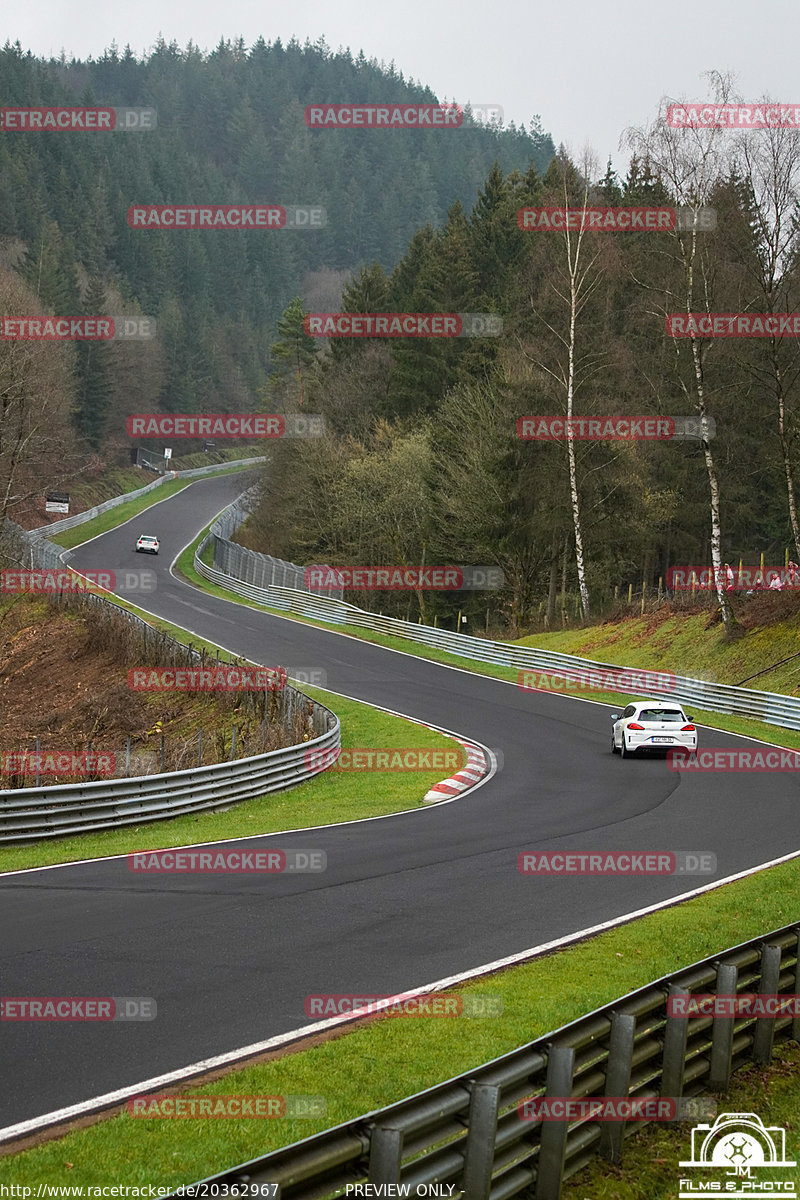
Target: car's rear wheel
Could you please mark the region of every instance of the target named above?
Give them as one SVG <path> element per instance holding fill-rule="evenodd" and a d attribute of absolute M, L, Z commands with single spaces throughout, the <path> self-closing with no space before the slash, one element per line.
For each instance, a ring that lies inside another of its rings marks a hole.
<path fill-rule="evenodd" d="M 619 748 L 616 746 L 614 736 L 612 732 L 612 737 L 611 750 L 612 754 L 619 754 L 620 752 Z"/>
<path fill-rule="evenodd" d="M 624 732 L 621 739 L 621 757 L 626 758 L 633 757 L 636 752 L 627 747 Z"/>

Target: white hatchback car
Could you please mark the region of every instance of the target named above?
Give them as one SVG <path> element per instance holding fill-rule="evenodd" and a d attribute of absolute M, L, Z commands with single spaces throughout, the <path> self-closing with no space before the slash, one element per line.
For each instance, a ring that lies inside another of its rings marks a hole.
<path fill-rule="evenodd" d="M 691 752 L 697 750 L 697 729 L 679 703 L 663 699 L 646 699 L 630 703 L 622 713 L 612 711 L 612 753 L 621 753 L 622 757 L 631 756 L 642 750 L 667 750 L 678 747 Z"/>
<path fill-rule="evenodd" d="M 159 542 L 157 537 L 153 535 L 141 535 L 136 542 L 136 553 L 141 552 L 152 553 L 157 555 L 159 551 Z"/>

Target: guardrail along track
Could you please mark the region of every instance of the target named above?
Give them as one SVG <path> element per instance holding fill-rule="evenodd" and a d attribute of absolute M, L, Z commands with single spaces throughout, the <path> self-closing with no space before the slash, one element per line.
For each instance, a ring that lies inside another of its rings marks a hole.
<path fill-rule="evenodd" d="M 223 471 L 231 467 L 263 464 L 264 460 L 263 456 L 214 464 L 205 467 L 176 471 L 169 471 L 141 488 L 114 497 L 82 512 L 45 525 L 29 532 L 45 536 L 49 533 L 59 532 L 71 529 L 123 504 L 147 494 L 163 485 L 166 481 L 178 478 L 192 478 Z"/>
<path fill-rule="evenodd" d="M 275 585 L 263 586 L 256 561 L 265 557 L 229 541 L 229 536 L 246 519 L 247 511 L 240 498 L 216 520 L 194 554 L 194 567 L 203 578 L 265 606 L 333 624 L 359 627 L 440 649 L 471 661 L 557 675 L 572 672 L 613 672 L 631 677 L 645 673 L 643 668 L 628 668 L 562 653 L 498 642 L 370 613 L 340 599 L 332 599 L 294 588 Z M 715 712 L 748 717 L 786 728 L 800 730 L 800 698 L 786 695 L 714 683 L 695 678 L 673 675 L 674 687 L 658 691 L 662 695 Z M 212 540 L 214 545 L 214 567 L 206 565 L 200 557 Z M 630 692 L 642 691 L 632 686 Z"/>
<path fill-rule="evenodd" d="M 332 762 L 335 755 L 313 752 L 337 750 L 341 744 L 340 720 L 331 710 L 288 685 L 274 695 L 282 698 L 284 725 L 292 730 L 296 713 L 304 713 L 307 741 L 256 756 L 169 773 L 0 791 L 0 842 L 37 839 L 118 826 L 145 823 L 284 790 L 318 774 Z M 13 527 L 20 544 L 26 546 L 31 565 L 57 569 L 67 556 L 59 546 Z M 121 618 L 152 632 L 146 621 L 102 596 L 86 593 L 84 600 L 113 609 Z M 158 640 L 170 643 L 183 661 L 204 663 L 201 653 L 158 631 Z"/>
<path fill-rule="evenodd" d="M 416 1095 L 205 1179 L 202 1184 L 279 1183 L 281 1200 L 324 1200 L 357 1183 L 409 1185 L 412 1197 L 418 1184 L 453 1184 L 467 1200 L 503 1200 L 523 1194 L 536 1200 L 558 1200 L 563 1182 L 599 1154 L 613 1163 L 622 1160 L 623 1140 L 645 1122 L 550 1121 L 520 1119 L 517 1105 L 529 1097 L 579 1097 L 696 1098 L 708 1091 L 726 1092 L 734 1070 L 750 1061 L 766 1065 L 776 1040 L 800 1040 L 800 1017 L 691 1017 L 667 1015 L 667 998 L 712 992 L 720 995 L 800 993 L 798 969 L 799 926 L 793 924 L 664 977 L 522 1047 Z M 684 1127 L 688 1145 L 691 1120 Z"/>

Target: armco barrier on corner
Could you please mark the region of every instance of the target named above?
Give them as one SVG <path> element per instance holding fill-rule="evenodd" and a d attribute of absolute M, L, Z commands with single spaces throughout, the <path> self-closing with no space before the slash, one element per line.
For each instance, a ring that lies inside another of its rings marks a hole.
<path fill-rule="evenodd" d="M 484 639 L 374 614 L 338 599 L 322 597 L 297 586 L 264 586 L 257 561 L 265 557 L 230 541 L 229 537 L 248 517 L 246 493 L 220 515 L 198 547 L 194 559 L 195 570 L 207 580 L 267 607 L 294 613 L 328 623 L 364 628 L 390 636 L 400 637 L 445 651 L 468 660 L 520 669 L 556 672 L 570 670 L 625 672 L 626 668 L 570 655 Z M 658 693 L 713 712 L 744 716 L 785 728 L 800 730 L 800 698 L 721 684 L 675 675 L 673 690 Z M 201 560 L 202 553 L 212 541 L 214 546 L 214 566 L 210 567 Z M 302 568 L 287 563 L 295 572 L 302 572 Z"/>
<path fill-rule="evenodd" d="M 303 706 L 310 716 L 315 738 L 256 756 L 169 773 L 117 779 L 0 791 L 0 842 L 32 840 L 92 830 L 149 822 L 281 791 L 321 773 L 320 760 L 329 762 L 341 744 L 340 719 L 328 708 L 287 685 L 282 691 L 291 729 L 291 713 Z M 49 568 L 62 566 L 69 556 L 62 548 L 8 522 L 9 528 L 33 566 Z M 86 601 L 114 608 L 122 619 L 150 628 L 142 619 L 102 596 L 89 594 Z M 200 653 L 176 642 L 176 649 L 198 663 L 202 661 Z M 329 753 L 309 756 L 309 750 L 325 751 Z"/>

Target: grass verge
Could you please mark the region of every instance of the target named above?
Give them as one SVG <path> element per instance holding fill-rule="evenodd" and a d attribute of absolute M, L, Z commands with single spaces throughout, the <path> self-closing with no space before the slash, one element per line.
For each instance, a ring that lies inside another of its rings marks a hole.
<path fill-rule="evenodd" d="M 684 1124 L 676 1127 L 650 1125 L 625 1140 L 622 1163 L 615 1166 L 598 1159 L 567 1181 L 562 1191 L 562 1200 L 673 1200 L 677 1196 L 679 1179 L 689 1177 L 698 1189 L 703 1170 L 679 1168 L 678 1162 L 691 1156 L 691 1125 Z M 780 1045 L 767 1069 L 751 1064 L 734 1074 L 730 1093 L 718 1099 L 717 1112 L 754 1113 L 760 1116 L 766 1126 L 778 1125 L 786 1129 L 786 1158 L 800 1162 L 798 1135 L 800 1128 L 800 1046 L 789 1042 Z M 755 1172 L 751 1181 L 741 1180 L 737 1186 L 750 1182 L 751 1195 L 766 1194 L 756 1189 L 761 1179 L 767 1194 L 780 1194 L 777 1189 L 767 1189 L 766 1180 L 780 1180 L 783 1194 L 788 1194 L 788 1183 L 800 1184 L 800 1169 L 796 1168 L 766 1169 Z"/>
<path fill-rule="evenodd" d="M 189 1182 L 411 1094 L 515 1047 L 657 977 L 795 919 L 800 907 L 800 867 L 793 861 L 638 921 L 461 990 L 502 996 L 504 1009 L 502 1017 L 474 1021 L 374 1020 L 322 1045 L 228 1074 L 215 1084 L 186 1090 L 185 1094 L 323 1095 L 328 1106 L 325 1120 L 225 1121 L 164 1121 L 116 1117 L 0 1162 L 0 1180 L 92 1185 L 112 1180 L 131 1185 L 157 1182 L 164 1187 Z M 678 1162 L 687 1149 L 684 1138 L 668 1129 L 649 1129 L 626 1142 L 624 1167 L 593 1166 L 568 1184 L 568 1197 L 660 1197 L 675 1194 Z M 782 1047 L 771 1072 L 748 1071 L 737 1077 L 727 1110 L 757 1111 L 766 1121 L 796 1128 L 800 1102 L 796 1049 Z M 504 679 L 516 679 L 516 671 L 480 665 L 400 639 L 368 633 L 368 641 Z M 794 747 L 800 745 L 797 735 L 754 722 L 693 710 L 699 721 Z M 182 557 L 183 572 L 208 591 L 240 603 L 248 603 L 193 576 L 190 549 Z M 598 693 L 594 698 L 618 703 L 619 693 Z M 336 710 L 344 717 L 344 701 L 335 697 Z M 336 629 L 363 638 L 362 629 Z M 555 647 L 546 634 L 535 643 Z M 653 661 L 632 663 L 622 665 L 659 666 Z M 620 643 L 617 661 L 626 654 Z"/>
<path fill-rule="evenodd" d="M 325 1118 L 260 1120 L 148 1119 L 122 1114 L 26 1151 L 0 1159 L 0 1182 L 90 1185 L 112 1182 L 135 1186 L 153 1182 L 165 1187 L 188 1183 L 403 1098 L 534 1039 L 655 978 L 792 921 L 800 909 L 800 863 L 790 862 L 737 882 L 525 964 L 458 988 L 459 992 L 502 997 L 502 1016 L 482 1019 L 373 1018 L 351 1032 L 310 1048 L 234 1071 L 212 1083 L 181 1091 L 187 1095 L 312 1095 L 326 1098 Z M 629 1191 L 599 1191 L 576 1179 L 571 1197 L 665 1196 L 671 1193 L 636 1187 L 634 1167 Z M 796 1123 L 800 1105 L 800 1082 L 796 1073 L 786 1079 Z M 771 1108 L 767 1094 L 758 1110 L 767 1124 L 785 1110 Z M 663 1166 L 674 1175 L 679 1157 L 677 1149 Z M 626 1140 L 625 1160 L 635 1153 L 636 1138 Z M 308 1023 L 299 997 L 297 1026 Z M 407 981 L 410 988 L 427 982 L 422 978 Z M 666 1137 L 670 1131 L 655 1130 L 652 1137 Z"/>
<path fill-rule="evenodd" d="M 409 639 L 386 635 L 356 626 L 333 624 L 261 605 L 206 580 L 194 570 L 193 561 L 195 549 L 206 533 L 206 528 L 181 554 L 175 564 L 175 571 L 189 582 L 212 595 L 260 611 L 264 611 L 305 624 L 358 638 L 382 647 L 508 682 L 518 683 L 519 671 L 515 668 L 486 664 L 432 647 L 423 646 Z M 700 725 L 757 739 L 791 749 L 800 749 L 800 732 L 766 724 L 757 720 L 703 710 L 695 705 L 688 705 L 691 715 Z M 617 661 L 619 666 L 643 669 L 676 671 L 676 667 L 647 656 L 646 647 L 641 647 L 638 654 L 626 654 L 621 641 L 617 646 Z M 601 703 L 622 706 L 630 700 L 631 692 L 598 691 L 585 698 Z M 561 645 L 545 644 L 544 638 L 558 635 L 541 635 L 535 639 L 524 639 L 521 644 L 541 645 L 547 649 L 577 654 L 578 650 L 562 650 Z M 564 694 L 555 679 L 551 690 L 556 694 Z M 203 557 L 209 566 L 212 549 L 209 545 Z M 521 688 L 524 695 L 536 694 Z M 690 662 L 690 646 L 685 652 Z"/>
<path fill-rule="evenodd" d="M 447 774 L 448 770 L 390 771 L 377 775 L 370 771 L 341 771 L 334 769 L 324 771 L 310 781 L 289 790 L 238 803 L 228 811 L 212 810 L 150 823 L 71 836 L 27 844 L 0 845 L 0 872 L 144 850 L 241 837 L 382 815 L 423 806 L 422 799 L 429 788 Z M 318 689 L 304 686 L 303 691 L 336 710 L 342 724 L 342 745 L 346 748 L 390 748 L 413 747 L 461 752 L 456 742 L 428 729 L 354 701 L 330 696 Z"/>

